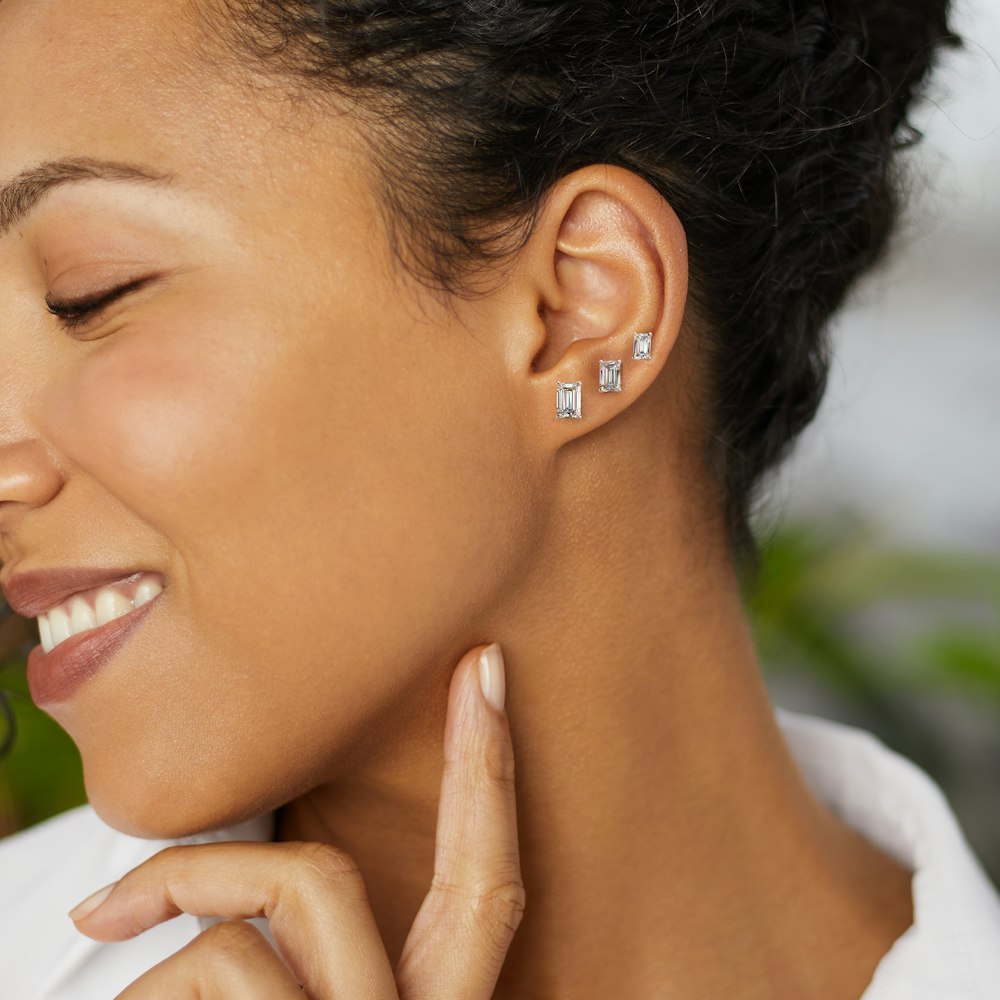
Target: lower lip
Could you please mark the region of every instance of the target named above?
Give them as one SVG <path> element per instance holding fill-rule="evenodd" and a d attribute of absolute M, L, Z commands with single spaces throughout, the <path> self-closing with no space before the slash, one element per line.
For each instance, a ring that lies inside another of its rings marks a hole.
<path fill-rule="evenodd" d="M 27 659 L 27 680 L 32 701 L 39 707 L 68 700 L 84 682 L 99 672 L 111 659 L 140 624 L 151 607 L 159 601 L 162 593 L 139 608 L 96 628 L 68 638 L 46 653 L 40 644 L 32 648 Z"/>

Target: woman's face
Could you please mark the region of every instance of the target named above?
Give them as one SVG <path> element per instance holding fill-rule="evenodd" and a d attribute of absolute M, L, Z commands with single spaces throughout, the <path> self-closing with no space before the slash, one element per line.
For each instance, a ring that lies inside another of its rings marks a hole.
<path fill-rule="evenodd" d="M 270 809 L 339 772 L 350 750 L 355 772 L 401 736 L 403 723 L 443 700 L 455 658 L 478 640 L 482 617 L 530 544 L 524 512 L 533 489 L 514 446 L 518 430 L 502 392 L 497 330 L 475 331 L 400 276 L 381 227 L 374 176 L 348 119 L 328 114 L 302 126 L 297 108 L 263 86 L 253 91 L 208 58 L 194 10 L 146 0 L 0 0 L 0 185 L 47 161 L 80 158 L 136 164 L 171 178 L 165 181 L 94 179 L 56 185 L 0 238 L 0 501 L 1 552 L 8 571 L 66 567 L 130 567 L 162 574 L 167 587 L 128 642 L 68 699 L 44 706 L 79 744 L 91 802 L 108 821 L 129 831 L 170 837 Z M 47 310 L 45 299 L 84 300 L 139 278 L 148 280 L 72 331 Z"/>

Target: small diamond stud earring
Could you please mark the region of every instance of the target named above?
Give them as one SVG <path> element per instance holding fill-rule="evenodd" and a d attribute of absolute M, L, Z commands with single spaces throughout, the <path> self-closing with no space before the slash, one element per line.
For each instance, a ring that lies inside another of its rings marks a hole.
<path fill-rule="evenodd" d="M 610 361 L 600 360 L 600 392 L 618 392 L 622 391 L 621 382 L 621 360 Z"/>
<path fill-rule="evenodd" d="M 651 359 L 651 344 L 652 332 L 639 332 L 634 335 L 633 359 L 638 360 L 642 360 Z"/>
<path fill-rule="evenodd" d="M 581 418 L 581 381 L 566 383 L 560 381 L 558 385 L 557 398 L 557 418 Z"/>

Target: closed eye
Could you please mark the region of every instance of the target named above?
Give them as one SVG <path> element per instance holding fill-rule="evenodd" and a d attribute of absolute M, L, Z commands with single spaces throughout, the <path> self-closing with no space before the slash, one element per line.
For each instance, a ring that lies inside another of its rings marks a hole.
<path fill-rule="evenodd" d="M 63 326 L 71 330 L 82 325 L 88 320 L 98 315 L 104 308 L 147 283 L 151 278 L 143 277 L 118 286 L 96 296 L 70 301 L 55 301 L 51 295 L 46 295 L 45 301 L 48 311 L 57 317 Z"/>

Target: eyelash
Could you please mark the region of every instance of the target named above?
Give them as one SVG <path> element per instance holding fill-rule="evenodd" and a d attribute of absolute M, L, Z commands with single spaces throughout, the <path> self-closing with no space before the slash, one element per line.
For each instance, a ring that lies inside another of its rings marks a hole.
<path fill-rule="evenodd" d="M 136 290 L 150 279 L 143 278 L 126 283 L 93 298 L 68 302 L 57 302 L 46 296 L 46 305 L 49 312 L 58 318 L 61 324 L 69 331 L 81 326 L 88 320 L 98 315 L 103 309 L 132 291 Z"/>

